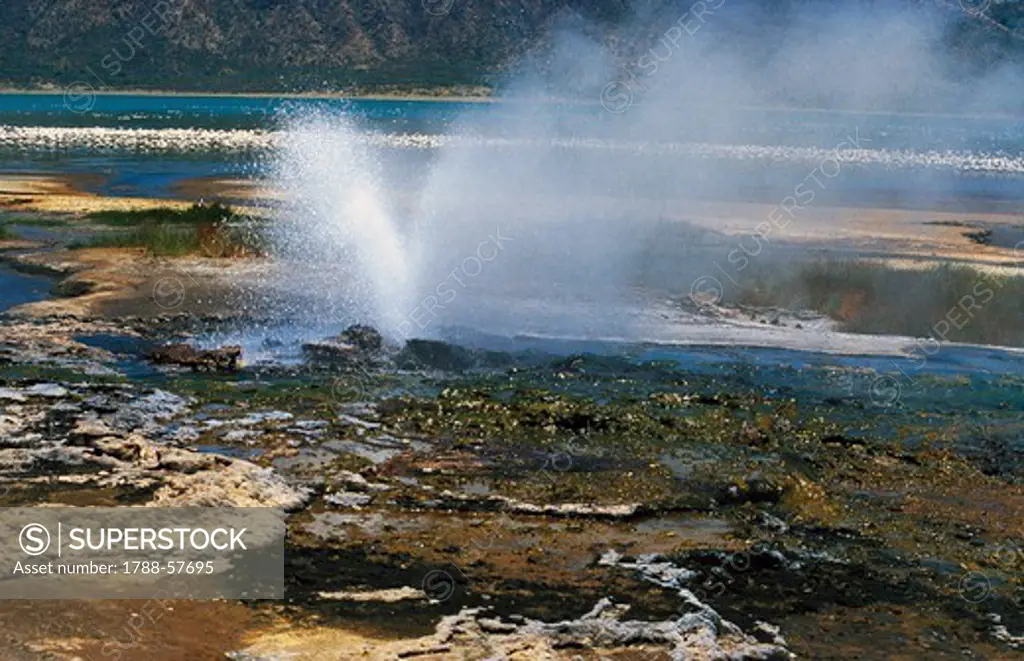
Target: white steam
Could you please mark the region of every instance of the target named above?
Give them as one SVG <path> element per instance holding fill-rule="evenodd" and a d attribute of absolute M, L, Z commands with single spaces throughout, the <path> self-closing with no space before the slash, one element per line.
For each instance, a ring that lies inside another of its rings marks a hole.
<path fill-rule="evenodd" d="M 791 115 L 762 109 L 784 105 L 882 111 L 928 108 L 937 111 L 1004 112 L 1020 105 L 1021 71 L 1007 67 L 955 86 L 943 74 L 955 68 L 942 49 L 943 16 L 916 10 L 838 11 L 818 2 L 818 14 L 797 14 L 758 33 L 759 17 L 739 2 L 708 0 L 663 16 L 647 16 L 617 34 L 635 36 L 625 63 L 608 55 L 607 40 L 564 31 L 540 55 L 543 67 L 522 66 L 520 72 L 504 89 L 508 102 L 483 106 L 465 115 L 425 158 L 371 135 L 343 117 L 300 117 L 292 125 L 276 165 L 276 179 L 288 196 L 278 240 L 295 291 L 304 295 L 297 311 L 312 318 L 373 324 L 395 339 L 433 334 L 446 327 L 465 326 L 507 334 L 521 332 L 632 337 L 639 326 L 651 322 L 633 313 L 645 306 L 637 286 L 673 288 L 702 274 L 719 254 L 701 255 L 682 228 L 700 209 L 697 199 L 736 200 L 747 189 L 792 190 L 808 172 L 807 154 L 832 154 L 848 134 L 870 137 L 872 148 L 845 147 L 836 163 L 865 163 L 888 167 L 891 163 L 968 162 L 972 158 L 1019 169 L 1022 154 L 942 152 L 942 145 L 906 146 L 911 139 L 927 141 L 933 137 L 910 120 L 902 124 L 905 135 L 889 136 L 888 119 L 866 114 Z M 552 96 L 583 96 L 586 103 L 553 101 Z M 895 140 L 888 152 L 881 143 Z"/>

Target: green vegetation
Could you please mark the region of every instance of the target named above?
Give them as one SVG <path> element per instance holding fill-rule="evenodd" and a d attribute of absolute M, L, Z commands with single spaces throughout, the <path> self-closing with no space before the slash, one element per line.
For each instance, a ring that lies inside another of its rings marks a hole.
<path fill-rule="evenodd" d="M 0 224 L 0 240 L 11 240 L 19 238 L 17 234 L 6 224 Z"/>
<path fill-rule="evenodd" d="M 121 211 L 114 210 L 89 213 L 84 217 L 90 222 L 110 226 L 129 227 L 158 224 L 187 225 L 219 224 L 241 219 L 229 206 L 217 202 L 210 204 L 195 204 L 187 209 L 178 209 L 167 207 L 153 209 Z"/>
<path fill-rule="evenodd" d="M 194 254 L 212 257 L 239 257 L 266 252 L 263 240 L 255 229 L 246 224 L 230 224 L 242 220 L 229 206 L 216 203 L 209 205 L 194 205 L 187 209 L 162 208 L 139 211 L 105 211 L 86 215 L 89 221 L 125 229 L 106 231 L 71 247 L 142 247 L 155 256 L 170 257 Z"/>
<path fill-rule="evenodd" d="M 190 227 L 177 227 L 170 225 L 147 225 L 127 231 L 107 232 L 91 238 L 87 241 L 76 244 L 72 247 L 143 247 L 156 256 L 179 256 L 199 252 L 199 245 L 196 230 Z"/>
<path fill-rule="evenodd" d="M 1024 277 L 1002 277 L 965 266 L 944 265 L 928 270 L 899 270 L 885 265 L 852 261 L 820 261 L 784 268 L 777 265 L 764 267 L 745 281 L 755 283 L 725 302 L 759 306 L 811 308 L 841 322 L 843 330 L 860 333 L 888 333 L 961 342 L 1024 346 Z"/>

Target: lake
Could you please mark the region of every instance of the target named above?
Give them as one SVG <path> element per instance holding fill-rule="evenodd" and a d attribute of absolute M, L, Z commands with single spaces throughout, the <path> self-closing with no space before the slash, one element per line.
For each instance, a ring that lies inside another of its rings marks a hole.
<path fill-rule="evenodd" d="M 421 165 L 454 139 L 471 148 L 536 149 L 534 124 L 543 123 L 545 138 L 558 140 L 558 154 L 571 167 L 574 156 L 584 151 L 603 150 L 630 168 L 639 163 L 650 171 L 650 177 L 612 192 L 617 195 L 662 197 L 667 186 L 683 199 L 777 202 L 838 147 L 843 150 L 842 172 L 827 182 L 816 203 L 849 206 L 884 206 L 896 208 L 949 208 L 966 211 L 1008 211 L 1018 209 L 1024 192 L 1024 118 L 746 108 L 733 109 L 729 122 L 716 122 L 696 107 L 694 121 L 648 124 L 639 105 L 623 115 L 606 112 L 599 103 L 475 102 L 416 100 L 344 99 L 228 96 L 99 95 L 72 104 L 59 94 L 1 94 L 0 99 L 0 170 L 102 174 L 90 189 L 96 193 L 163 197 L 175 195 L 174 183 L 200 177 L 259 177 L 264 171 L 263 161 L 279 130 L 296 116 L 344 114 L 380 144 L 395 181 L 415 181 Z"/>

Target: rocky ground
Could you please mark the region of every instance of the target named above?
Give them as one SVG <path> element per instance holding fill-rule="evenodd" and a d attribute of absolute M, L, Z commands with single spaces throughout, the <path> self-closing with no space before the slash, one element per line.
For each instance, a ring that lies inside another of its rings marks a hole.
<path fill-rule="evenodd" d="M 131 602 L 0 602 L 3 659 L 451 659 L 557 659 L 1010 658 L 1024 646 L 1020 568 L 1024 565 L 1024 470 L 1018 456 L 1024 383 L 1019 375 L 922 373 L 895 388 L 867 366 L 747 359 L 729 363 L 706 362 L 697 351 L 646 359 L 642 350 L 613 355 L 486 352 L 423 340 L 389 348 L 373 330 L 360 327 L 306 346 L 298 364 L 252 364 L 233 346 L 204 352 L 193 341 L 214 329 L 253 321 L 223 314 L 222 282 L 263 268 L 256 262 L 215 266 L 201 257 L 159 262 L 133 251 L 49 251 L 18 261 L 60 275 L 60 297 L 18 308 L 0 316 L 0 505 L 271 506 L 288 511 L 286 599 L 280 602 L 176 602 L 163 606 L 161 621 L 132 628 L 139 604 Z M 776 324 L 778 311 L 738 310 L 761 324 Z M 184 291 L 159 286 L 168 277 L 189 283 Z M 781 325 L 814 322 L 794 315 Z"/>
<path fill-rule="evenodd" d="M 0 480 L 3 505 L 261 505 L 290 511 L 285 602 L 178 604 L 163 633 L 118 643 L 119 658 L 341 659 L 346 658 L 666 658 L 1008 658 L 1023 643 L 1018 589 L 1024 489 L 996 429 L 1020 429 L 1021 380 L 1004 376 L 995 383 L 956 379 L 929 384 L 931 406 L 879 408 L 842 374 L 829 371 L 767 375 L 745 370 L 704 370 L 618 358 L 492 354 L 421 341 L 389 352 L 364 328 L 310 349 L 302 365 L 250 367 L 185 349 L 152 352 L 201 320 L 179 316 L 153 320 L 7 316 L 0 331 Z M 118 608 L 129 618 L 129 602 L 6 604 L 0 612 L 9 658 L 106 658 Z M 988 411 L 988 436 L 969 452 L 960 445 L 973 417 L 964 408 Z M 125 342 L 99 347 L 79 340 L 117 335 Z"/>

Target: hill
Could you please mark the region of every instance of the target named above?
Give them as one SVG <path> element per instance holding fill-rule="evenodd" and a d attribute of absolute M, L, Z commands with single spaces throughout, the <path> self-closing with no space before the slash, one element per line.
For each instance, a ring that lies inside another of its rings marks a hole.
<path fill-rule="evenodd" d="M 661 0 L 6 0 L 0 4 L 0 84 L 12 87 L 63 86 L 81 80 L 95 87 L 238 91 L 334 91 L 396 87 L 406 89 L 495 84 L 511 68 L 528 64 L 543 68 L 545 35 L 564 25 L 580 26 L 618 55 L 641 48 L 663 31 L 658 16 L 672 17 L 686 11 L 693 3 Z M 944 17 L 944 44 L 962 65 L 945 73 L 954 77 L 967 77 L 1009 61 L 1021 61 L 1024 3 L 1014 0 L 895 0 L 912 8 L 923 7 Z M 731 15 L 717 38 L 755 39 L 758 57 L 770 56 L 774 34 L 791 26 L 795 15 L 819 14 L 836 5 L 822 0 L 706 0 L 709 6 L 725 5 Z M 870 19 L 873 3 L 860 1 L 866 21 Z"/>

